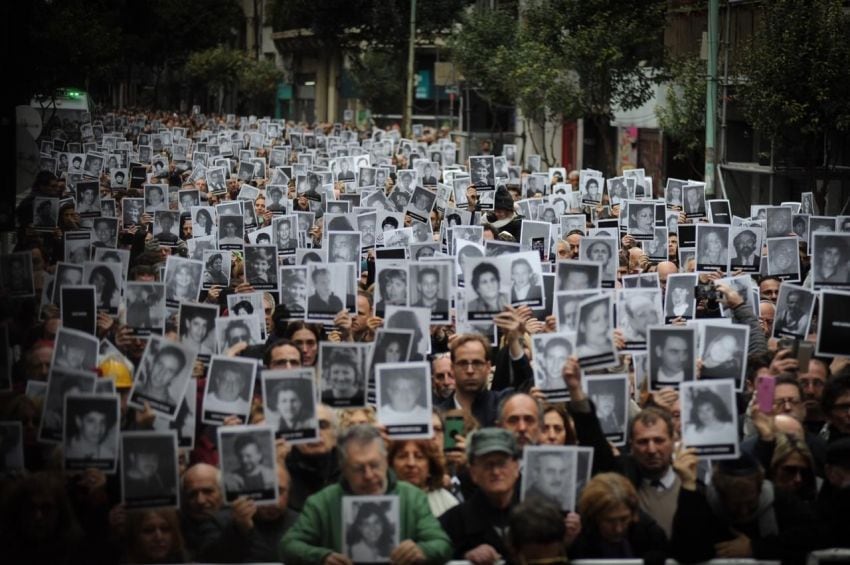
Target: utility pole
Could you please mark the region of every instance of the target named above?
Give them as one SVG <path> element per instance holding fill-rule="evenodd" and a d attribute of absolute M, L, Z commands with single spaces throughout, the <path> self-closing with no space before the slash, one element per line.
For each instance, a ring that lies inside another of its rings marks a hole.
<path fill-rule="evenodd" d="M 705 167 L 704 179 L 706 184 L 706 195 L 715 195 L 714 187 L 716 164 L 716 127 L 717 93 L 718 40 L 719 30 L 719 0 L 709 0 L 708 25 L 706 110 Z"/>
<path fill-rule="evenodd" d="M 411 0 L 410 15 L 410 27 L 407 68 L 406 97 L 403 118 L 402 131 L 405 137 L 411 138 L 412 134 L 413 89 L 414 87 L 414 66 L 416 19 L 416 0 Z"/>

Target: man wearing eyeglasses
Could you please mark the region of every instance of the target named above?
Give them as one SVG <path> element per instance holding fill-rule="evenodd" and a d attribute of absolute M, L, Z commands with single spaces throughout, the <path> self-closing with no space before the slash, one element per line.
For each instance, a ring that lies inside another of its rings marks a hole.
<path fill-rule="evenodd" d="M 517 389 L 523 389 L 534 378 L 519 337 L 524 325 L 519 320 L 519 314 L 510 307 L 494 317 L 494 324 L 506 331 L 507 345 L 497 357 L 497 368 L 492 387 L 488 389 L 487 385 L 492 367 L 491 362 L 491 347 L 488 339 L 478 334 L 466 334 L 458 336 L 451 345 L 451 359 L 454 371 L 455 389 L 454 393 L 440 403 L 438 407 L 441 411 L 456 409 L 462 409 L 472 414 L 481 427 L 496 426 L 499 418 L 499 403 Z M 511 386 L 504 386 L 510 382 L 517 383 L 516 389 Z"/>
<path fill-rule="evenodd" d="M 393 495 L 398 497 L 400 522 L 396 525 L 400 543 L 391 550 L 390 561 L 399 564 L 430 563 L 445 563 L 450 557 L 452 548 L 448 537 L 430 510 L 424 491 L 404 481 L 398 481 L 388 465 L 386 446 L 379 430 L 368 423 L 349 427 L 340 438 L 340 455 L 342 480 L 320 491 L 308 499 L 298 520 L 279 542 L 280 559 L 289 564 L 349 565 L 353 561 L 343 553 L 343 531 L 340 520 L 343 496 Z"/>

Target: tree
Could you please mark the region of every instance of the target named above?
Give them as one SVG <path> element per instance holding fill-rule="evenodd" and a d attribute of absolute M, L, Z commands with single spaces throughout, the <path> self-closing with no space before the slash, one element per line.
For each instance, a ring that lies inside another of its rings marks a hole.
<path fill-rule="evenodd" d="M 633 109 L 647 102 L 652 96 L 652 87 L 657 78 L 656 68 L 661 64 L 663 27 L 666 4 L 663 0 L 637 0 L 630 2 L 611 0 L 537 0 L 528 2 L 519 16 L 511 12 L 493 13 L 478 11 L 469 13 L 463 22 L 463 33 L 455 34 L 451 43 L 453 56 L 467 80 L 492 99 L 512 99 L 524 113 L 537 119 L 551 119 L 556 116 L 570 119 L 585 118 L 594 126 L 602 143 L 605 163 L 595 164 L 606 170 L 613 164 L 613 141 L 608 134 L 608 127 L 613 116 L 613 108 Z M 485 68 L 475 60 L 489 50 L 492 56 L 480 60 L 493 67 Z"/>
<path fill-rule="evenodd" d="M 666 104 L 656 109 L 659 124 L 666 135 L 678 145 L 678 152 L 674 155 L 674 159 L 688 162 L 695 175 L 702 175 L 703 171 L 699 170 L 695 164 L 704 152 L 705 138 L 705 90 L 706 86 L 705 63 L 698 57 L 690 57 L 674 61 L 669 64 L 670 78 L 667 88 Z"/>
<path fill-rule="evenodd" d="M 850 125 L 850 81 L 847 77 L 847 70 L 850 66 L 850 18 L 845 14 L 841 0 L 775 0 L 764 4 L 763 18 L 756 32 L 742 50 L 738 72 L 744 78 L 736 97 L 748 121 L 774 144 L 774 149 L 783 162 L 805 168 L 809 187 L 824 210 L 827 182 L 834 173 L 838 155 L 838 140 L 845 141 Z M 818 180 L 825 181 L 818 188 Z"/>

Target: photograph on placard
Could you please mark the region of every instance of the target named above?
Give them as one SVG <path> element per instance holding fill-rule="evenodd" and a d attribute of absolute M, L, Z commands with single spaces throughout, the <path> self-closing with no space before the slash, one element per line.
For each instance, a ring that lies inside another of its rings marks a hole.
<path fill-rule="evenodd" d="M 793 230 L 792 218 L 793 212 L 790 208 L 782 206 L 770 206 L 765 209 L 766 215 L 766 238 L 782 237 L 791 235 Z"/>
<path fill-rule="evenodd" d="M 381 261 L 376 264 L 375 270 L 376 290 L 375 294 L 374 311 L 376 316 L 384 318 L 387 305 L 408 306 L 408 274 L 406 266 L 403 262 Z"/>
<path fill-rule="evenodd" d="M 215 321 L 218 315 L 218 306 L 212 305 L 181 303 L 178 312 L 178 324 L 181 342 L 197 350 L 199 359 L 204 362 L 208 361 L 211 355 L 215 354 Z"/>
<path fill-rule="evenodd" d="M 56 333 L 51 364 L 51 368 L 78 371 L 94 371 L 97 365 L 97 358 L 99 346 L 99 340 L 93 334 L 81 332 L 67 327 L 60 327 Z"/>
<path fill-rule="evenodd" d="M 245 280 L 249 284 L 256 290 L 277 292 L 278 288 L 278 278 L 276 248 L 272 245 L 246 245 L 244 251 Z"/>
<path fill-rule="evenodd" d="M 677 388 L 683 382 L 695 380 L 696 371 L 696 331 L 695 327 L 671 326 L 658 326 L 649 328 L 647 345 L 648 353 L 648 367 L 650 379 L 650 390 L 657 390 L 663 387 L 670 387 Z"/>
<path fill-rule="evenodd" d="M 291 444 L 315 442 L 318 437 L 318 426 L 316 410 L 317 395 L 315 389 L 314 371 L 311 367 L 286 370 L 268 370 L 262 372 L 262 389 L 266 419 L 266 424 L 271 426 L 277 438 L 282 438 Z"/>
<path fill-rule="evenodd" d="M 375 366 L 376 405 L 378 422 L 386 426 L 388 437 L 400 439 L 424 439 L 432 437 L 431 376 L 430 364 L 426 361 L 413 363 L 380 363 Z"/>
<path fill-rule="evenodd" d="M 176 308 L 180 302 L 196 302 L 200 294 L 204 265 L 203 261 L 173 256 L 167 257 L 165 272 L 166 294 L 166 303 L 169 308 Z"/>
<path fill-rule="evenodd" d="M 238 215 L 224 215 L 219 218 L 218 243 L 219 249 L 226 250 L 241 250 L 244 245 L 244 219 L 241 213 Z"/>
<path fill-rule="evenodd" d="M 311 263 L 307 263 L 307 310 L 306 319 L 310 322 L 324 322 L 333 320 L 342 310 L 355 312 L 355 271 L 353 263 Z"/>
<path fill-rule="evenodd" d="M 735 381 L 737 390 L 743 390 L 745 371 L 746 373 L 747 345 L 749 341 L 750 327 L 742 324 L 717 324 L 707 323 L 702 326 L 701 352 L 700 356 L 702 367 L 700 374 L 700 380 L 712 379 L 731 378 Z"/>
<path fill-rule="evenodd" d="M 407 295 L 409 302 L 412 307 L 429 309 L 431 313 L 431 324 L 450 323 L 451 303 L 449 299 L 451 286 L 451 273 L 452 263 L 448 261 L 431 261 L 427 262 L 412 262 L 407 264 Z"/>
<path fill-rule="evenodd" d="M 622 331 L 625 344 L 624 350 L 645 350 L 647 343 L 647 332 L 649 327 L 663 322 L 663 311 L 660 288 L 636 288 L 620 290 L 617 295 L 617 316 L 618 326 Z"/>
<path fill-rule="evenodd" d="M 430 326 L 430 310 L 426 308 L 410 307 L 388 306 L 386 310 L 386 316 L 384 322 L 384 327 L 390 329 L 396 329 L 413 330 L 414 338 L 409 357 L 410 361 L 422 361 L 431 351 Z"/>
<path fill-rule="evenodd" d="M 471 183 L 478 191 L 495 190 L 495 158 L 491 155 L 484 156 L 469 156 L 469 169 L 471 177 Z"/>
<path fill-rule="evenodd" d="M 579 185 L 579 190 L 582 204 L 597 204 L 601 203 L 603 189 L 601 185 L 604 180 L 601 176 L 588 175 L 584 169 L 580 173 L 581 177 Z"/>
<path fill-rule="evenodd" d="M 683 430 L 682 435 L 683 446 L 694 448 L 699 456 L 711 459 L 736 459 L 739 455 L 736 392 L 735 380 L 731 379 L 703 380 L 683 383 L 680 389 L 680 398 Z"/>
<path fill-rule="evenodd" d="M 730 226 L 724 226 L 709 224 L 697 224 L 696 229 L 696 270 L 710 272 L 719 270 L 725 273 L 729 270 L 729 238 Z"/>
<path fill-rule="evenodd" d="M 732 270 L 740 270 L 744 272 L 758 272 L 760 265 L 763 235 L 763 229 L 756 227 L 744 227 L 736 226 L 731 228 L 730 237 L 732 252 L 730 260 L 730 266 Z"/>
<path fill-rule="evenodd" d="M 281 255 L 293 255 L 298 247 L 297 235 L 298 233 L 298 221 L 301 216 L 292 216 L 286 215 L 276 217 L 272 220 L 274 243 L 277 249 L 277 253 Z"/>
<path fill-rule="evenodd" d="M 787 337 L 798 340 L 804 340 L 808 335 L 813 311 L 815 303 L 816 293 L 793 284 L 783 282 L 780 286 L 777 298 L 772 337 L 776 338 Z"/>
<path fill-rule="evenodd" d="M 576 343 L 576 355 L 582 368 L 602 368 L 615 365 L 617 361 L 617 355 L 613 339 L 613 298 L 609 293 L 604 295 L 587 298 L 579 304 Z"/>
<path fill-rule="evenodd" d="M 580 303 L 585 299 L 599 294 L 599 290 L 584 290 L 574 291 L 559 291 L 554 294 L 554 299 L 555 303 L 553 309 L 557 319 L 557 328 L 558 332 L 570 332 L 575 333 L 578 329 L 578 308 Z"/>
<path fill-rule="evenodd" d="M 320 371 L 321 399 L 323 403 L 335 408 L 361 407 L 365 405 L 366 379 L 366 361 L 370 344 L 339 343 L 321 342 L 319 348 L 319 357 L 318 364 Z"/>
<path fill-rule="evenodd" d="M 843 288 L 850 287 L 850 233 L 814 233 L 812 237 L 812 276 L 814 288 Z"/>
<path fill-rule="evenodd" d="M 38 434 L 39 442 L 56 443 L 62 442 L 65 418 L 64 413 L 64 399 L 67 394 L 93 393 L 96 379 L 95 374 L 89 371 L 72 370 L 52 367 L 48 375 L 47 385 Z"/>
<path fill-rule="evenodd" d="M 254 312 L 250 314 L 236 315 L 234 311 L 225 317 L 218 317 L 215 322 L 216 340 L 219 353 L 224 353 L 229 349 L 243 342 L 249 345 L 256 345 L 262 343 L 262 331 L 261 324 L 264 323 L 262 312 Z"/>
<path fill-rule="evenodd" d="M 115 473 L 118 457 L 120 409 L 118 395 L 80 394 L 66 394 L 64 401 L 64 410 L 63 465 L 65 470 L 76 471 L 92 468 L 108 473 Z"/>
<path fill-rule="evenodd" d="M 532 337 L 531 343 L 532 357 L 535 361 L 533 366 L 534 372 L 534 386 L 542 390 L 546 396 L 547 401 L 554 402 L 569 400 L 569 391 L 563 377 L 564 367 L 568 358 L 574 354 L 575 348 L 575 334 L 564 332 L 538 334 Z"/>
<path fill-rule="evenodd" d="M 118 219 L 113 217 L 104 217 L 94 219 L 92 223 L 92 230 L 94 234 L 94 239 L 91 245 L 95 248 L 115 248 L 117 243 L 118 223 Z"/>
<path fill-rule="evenodd" d="M 6 298 L 22 298 L 35 296 L 34 275 L 32 251 L 22 251 L 0 256 L 0 271 L 2 275 L 2 288 L 6 291 Z M 85 254 L 81 259 L 88 260 L 88 249 L 85 249 Z M 71 258 L 71 262 L 80 263 L 80 258 Z"/>
<path fill-rule="evenodd" d="M 387 563 L 391 561 L 390 557 L 393 551 L 400 544 L 400 503 L 398 495 L 385 495 L 381 496 L 342 496 L 342 530 L 343 553 L 354 563 Z"/>
<path fill-rule="evenodd" d="M 627 234 L 632 236 L 637 240 L 650 240 L 654 237 L 655 216 L 654 203 L 631 202 L 628 207 Z"/>
<path fill-rule="evenodd" d="M 228 251 L 214 250 L 204 250 L 202 253 L 204 268 L 203 272 L 202 287 L 205 291 L 215 286 L 224 288 L 228 288 L 230 284 L 231 262 L 232 254 Z"/>
<path fill-rule="evenodd" d="M 95 286 L 96 306 L 98 311 L 103 311 L 112 316 L 117 316 L 120 303 L 124 279 L 121 263 L 109 262 L 100 263 L 88 262 L 83 262 L 83 277 L 84 283 Z"/>
<path fill-rule="evenodd" d="M 506 272 L 510 261 L 509 256 L 490 258 L 471 258 L 467 263 L 469 271 L 464 273 L 466 284 L 464 288 L 467 318 L 472 321 L 490 319 L 510 305 L 510 281 Z"/>
<path fill-rule="evenodd" d="M 800 281 L 800 272 L 799 245 L 796 236 L 766 238 L 767 254 L 767 274 L 770 276 L 775 276 L 780 278 L 784 281 Z"/>
<path fill-rule="evenodd" d="M 581 260 L 593 262 L 600 265 L 601 279 L 601 286 L 605 288 L 613 288 L 615 283 L 618 266 L 618 253 L 617 240 L 609 237 L 595 237 L 587 236 L 580 239 L 579 256 Z M 562 290 L 567 290 L 566 288 L 558 287 Z"/>
<path fill-rule="evenodd" d="M 559 292 L 566 291 L 574 291 L 596 289 L 601 288 L 602 264 L 593 261 L 573 260 L 561 260 L 556 263 L 556 287 Z"/>
<path fill-rule="evenodd" d="M 667 280 L 665 302 L 665 321 L 670 321 L 677 318 L 692 319 L 696 316 L 696 299 L 695 292 L 698 280 L 698 275 L 694 273 L 676 273 L 668 275 Z"/>
<path fill-rule="evenodd" d="M 576 507 L 575 489 L 577 465 L 577 454 L 575 450 L 566 446 L 548 446 L 528 446 L 523 449 L 522 469 L 526 470 L 522 473 L 520 489 L 521 497 L 524 501 L 538 500 L 553 503 L 561 510 L 565 512 L 575 511 Z"/>
<path fill-rule="evenodd" d="M 149 339 L 138 368 L 130 394 L 128 404 L 143 411 L 148 404 L 151 410 L 171 421 L 176 417 L 180 402 L 184 397 L 186 388 L 189 383 L 197 353 L 192 347 L 153 334 Z"/>
<path fill-rule="evenodd" d="M 684 204 L 683 189 L 688 184 L 688 181 L 671 178 L 668 178 L 664 192 L 666 207 L 671 210 L 682 210 Z"/>
<path fill-rule="evenodd" d="M 218 355 L 211 358 L 204 391 L 202 421 L 209 424 L 218 425 L 230 416 L 239 417 L 242 422 L 247 422 L 257 369 L 257 363 L 253 359 L 237 357 L 229 357 Z"/>
<path fill-rule="evenodd" d="M 303 320 L 305 316 L 307 304 L 307 287 L 306 278 L 307 268 L 303 266 L 285 265 L 280 268 L 279 281 L 280 279 L 280 298 L 278 309 L 275 314 L 283 321 Z"/>
<path fill-rule="evenodd" d="M 687 218 L 701 218 L 706 216 L 705 193 L 705 184 L 688 184 L 683 188 L 684 192 L 684 199 L 683 208 Z"/>
<path fill-rule="evenodd" d="M 125 304 L 126 326 L 130 328 L 134 336 L 145 336 L 153 333 L 162 335 L 166 316 L 166 296 L 165 283 L 159 282 L 143 282 L 127 281 L 124 298 Z"/>
<path fill-rule="evenodd" d="M 240 425 L 238 426 L 220 426 L 217 430 L 219 448 L 221 456 L 221 477 L 224 493 L 224 498 L 227 503 L 233 503 L 237 498 L 244 497 L 260 504 L 273 504 L 278 502 L 278 474 L 275 467 L 276 454 L 274 433 L 272 428 L 264 425 Z"/>
<path fill-rule="evenodd" d="M 824 290 L 820 292 L 819 303 L 819 311 L 817 333 L 816 356 L 839 357 L 847 355 L 847 345 L 850 341 L 850 303 L 850 292 L 837 290 Z"/>
<path fill-rule="evenodd" d="M 510 255 L 510 301 L 513 306 L 527 305 L 533 308 L 542 307 L 545 303 L 545 298 L 543 290 L 541 265 L 537 252 L 521 252 Z"/>
<path fill-rule="evenodd" d="M 198 387 L 196 379 L 192 378 L 186 389 L 185 395 L 181 402 L 175 419 L 171 421 L 158 416 L 154 419 L 153 430 L 166 432 L 172 429 L 177 435 L 178 448 L 185 449 L 193 449 L 195 444 L 196 426 L 196 412 L 198 391 Z"/>
<path fill-rule="evenodd" d="M 625 445 L 628 420 L 628 401 L 629 383 L 627 374 L 614 374 L 610 375 L 593 375 L 582 380 L 587 396 L 592 402 L 595 409 L 596 415 L 606 439 L 614 445 L 619 446 Z"/>
<path fill-rule="evenodd" d="M 369 354 L 367 378 L 367 402 L 371 405 L 375 405 L 376 400 L 375 383 L 375 367 L 379 364 L 407 362 L 413 347 L 414 330 L 379 328 L 376 332 L 374 342 Z"/>
<path fill-rule="evenodd" d="M 122 503 L 128 509 L 177 507 L 179 498 L 178 491 L 179 483 L 176 433 L 172 430 L 167 432 L 151 431 L 125 431 L 121 433 L 121 466 L 120 464 Z"/>

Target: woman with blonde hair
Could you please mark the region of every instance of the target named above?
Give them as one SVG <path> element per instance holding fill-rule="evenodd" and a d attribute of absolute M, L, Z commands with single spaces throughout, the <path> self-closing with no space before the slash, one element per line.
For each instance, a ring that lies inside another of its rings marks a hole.
<path fill-rule="evenodd" d="M 818 482 L 815 472 L 814 458 L 806 443 L 796 437 L 781 433 L 776 435 L 776 441 L 768 472 L 768 477 L 777 489 L 793 494 L 805 502 L 814 502 L 817 496 L 818 488 Z"/>
<path fill-rule="evenodd" d="M 182 563 L 187 561 L 187 555 L 185 551 L 177 512 L 172 509 L 155 509 L 141 512 L 131 512 L 127 514 L 127 563 Z"/>
<path fill-rule="evenodd" d="M 634 486 L 626 477 L 617 473 L 601 473 L 593 477 L 584 488 L 578 503 L 578 510 L 582 523 L 582 531 L 569 551 L 570 559 L 642 559 L 646 561 L 663 562 L 666 557 L 668 543 L 665 533 L 652 518 L 640 509 L 638 496 Z"/>

